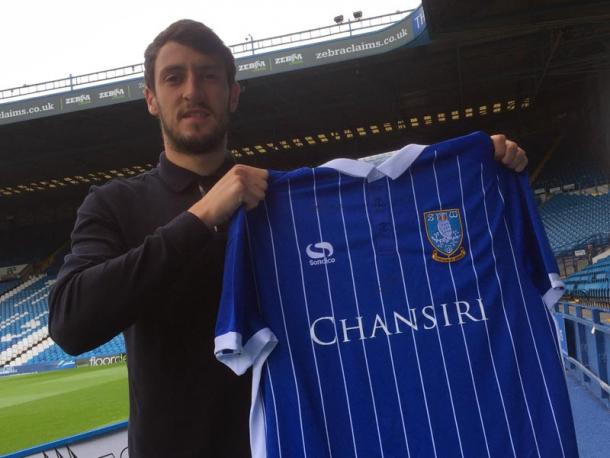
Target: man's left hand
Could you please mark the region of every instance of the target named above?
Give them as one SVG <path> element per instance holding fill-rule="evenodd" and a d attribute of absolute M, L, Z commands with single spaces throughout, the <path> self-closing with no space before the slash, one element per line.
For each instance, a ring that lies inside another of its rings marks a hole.
<path fill-rule="evenodd" d="M 494 158 L 499 161 L 507 167 L 518 172 L 520 172 L 524 170 L 528 163 L 528 159 L 525 152 L 517 143 L 506 138 L 506 136 L 501 134 L 491 135 L 491 137 L 494 147 Z"/>

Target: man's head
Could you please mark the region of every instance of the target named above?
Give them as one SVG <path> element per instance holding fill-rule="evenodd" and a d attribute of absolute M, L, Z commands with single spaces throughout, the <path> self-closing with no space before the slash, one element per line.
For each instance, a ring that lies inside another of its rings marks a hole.
<path fill-rule="evenodd" d="M 201 23 L 190 20 L 182 20 L 174 23 L 158 35 L 145 51 L 145 95 L 149 111 L 153 115 L 159 118 L 166 148 L 179 153 L 197 155 L 216 152 L 225 148 L 230 113 L 236 110 L 239 97 L 239 86 L 235 81 L 235 63 L 230 51 L 213 31 Z"/>

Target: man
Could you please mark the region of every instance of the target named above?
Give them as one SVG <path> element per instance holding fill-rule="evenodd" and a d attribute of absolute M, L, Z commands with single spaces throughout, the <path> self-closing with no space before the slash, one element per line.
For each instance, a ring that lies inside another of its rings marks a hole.
<path fill-rule="evenodd" d="M 173 24 L 155 38 L 145 52 L 145 96 L 149 112 L 160 120 L 165 150 L 156 168 L 135 178 L 113 181 L 101 187 L 93 187 L 79 210 L 72 237 L 72 247 L 51 293 L 49 327 L 52 338 L 71 355 L 91 350 L 123 331 L 127 347 L 130 397 L 129 447 L 130 457 L 244 457 L 249 455 L 248 433 L 249 381 L 235 376 L 213 358 L 214 325 L 222 275 L 225 236 L 221 228 L 240 205 L 251 210 L 265 197 L 267 171 L 241 165 L 232 166 L 226 151 L 229 117 L 237 108 L 240 90 L 235 80 L 235 64 L 230 51 L 208 27 L 194 21 L 183 20 Z M 502 136 L 493 136 L 497 159 L 513 169 L 522 170 L 528 162 L 522 149 Z"/>

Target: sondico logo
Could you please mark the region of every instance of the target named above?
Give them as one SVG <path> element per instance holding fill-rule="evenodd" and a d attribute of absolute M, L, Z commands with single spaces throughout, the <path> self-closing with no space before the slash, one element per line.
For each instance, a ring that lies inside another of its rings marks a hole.
<path fill-rule="evenodd" d="M 306 248 L 306 255 L 310 258 L 309 262 L 310 266 L 328 264 L 335 262 L 335 258 L 332 256 L 334 252 L 334 248 L 330 243 L 321 241 L 313 244 L 309 244 Z"/>

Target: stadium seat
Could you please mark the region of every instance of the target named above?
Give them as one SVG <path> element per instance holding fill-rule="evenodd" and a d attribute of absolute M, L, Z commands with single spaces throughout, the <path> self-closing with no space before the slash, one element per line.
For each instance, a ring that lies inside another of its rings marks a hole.
<path fill-rule="evenodd" d="M 607 244 L 610 237 L 610 194 L 599 196 L 568 194 L 560 194 L 555 196 L 540 207 L 540 214 L 549 238 L 552 249 L 555 254 L 569 253 L 586 246 L 590 244 L 595 245 Z"/>
<path fill-rule="evenodd" d="M 0 296 L 0 368 L 6 366 L 16 366 L 103 356 L 108 356 L 125 353 L 125 344 L 122 334 L 98 348 L 75 357 L 68 355 L 57 346 L 48 335 L 48 303 L 47 299 L 50 288 L 55 280 L 45 275 L 33 277 Z"/>

